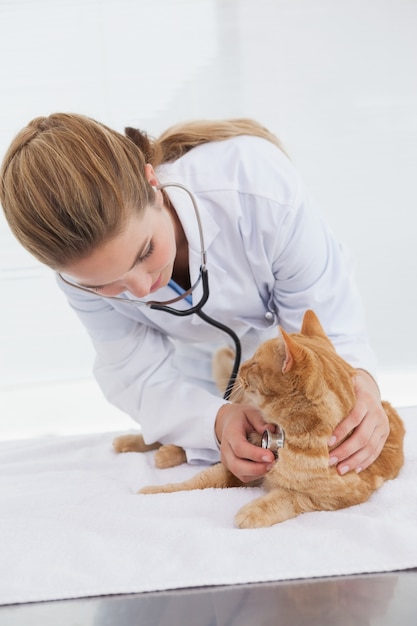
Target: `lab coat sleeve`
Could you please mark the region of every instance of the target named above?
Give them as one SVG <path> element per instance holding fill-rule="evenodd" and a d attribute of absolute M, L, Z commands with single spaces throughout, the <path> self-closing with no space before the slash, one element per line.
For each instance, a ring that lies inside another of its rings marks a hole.
<path fill-rule="evenodd" d="M 151 327 L 118 313 L 105 299 L 78 293 L 72 288 L 60 285 L 67 294 L 70 303 L 86 328 L 96 350 L 94 374 L 107 399 L 139 423 L 146 442 L 174 443 L 185 448 L 190 462 L 197 459 L 212 462 L 218 461 L 219 455 L 214 436 L 214 422 L 218 409 L 225 403 L 223 399 L 193 384 L 185 378 L 173 363 L 174 346 L 168 337 Z"/>
<path fill-rule="evenodd" d="M 305 309 L 314 309 L 339 354 L 354 367 L 366 369 L 375 376 L 376 359 L 368 339 L 362 303 L 354 277 L 352 262 L 348 250 L 340 245 L 311 200 L 307 196 L 300 182 L 293 206 L 286 212 L 285 219 L 280 225 L 280 231 L 273 254 L 272 268 L 275 280 L 273 297 L 280 324 L 290 332 L 298 331 Z"/>

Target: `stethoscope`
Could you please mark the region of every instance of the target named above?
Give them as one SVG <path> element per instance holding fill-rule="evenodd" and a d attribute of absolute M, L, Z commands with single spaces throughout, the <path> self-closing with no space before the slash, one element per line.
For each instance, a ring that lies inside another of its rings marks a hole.
<path fill-rule="evenodd" d="M 226 390 L 223 396 L 225 400 L 229 399 L 235 382 L 240 365 L 242 352 L 241 343 L 236 333 L 229 327 L 207 315 L 202 309 L 209 297 L 209 284 L 207 264 L 207 253 L 205 247 L 204 237 L 201 218 L 194 195 L 187 187 L 179 183 L 168 182 L 153 187 L 156 191 L 161 190 L 167 187 L 176 187 L 186 192 L 191 200 L 197 221 L 200 243 L 200 251 L 201 262 L 199 276 L 197 280 L 190 288 L 177 297 L 167 301 L 162 302 L 150 300 L 151 301 L 145 301 L 117 296 L 107 296 L 99 294 L 94 290 L 89 288 L 78 285 L 63 277 L 61 273 L 58 273 L 58 277 L 64 282 L 72 287 L 98 295 L 104 298 L 116 300 L 131 304 L 136 304 L 144 305 L 154 310 L 162 311 L 177 316 L 185 317 L 195 314 L 207 323 L 215 327 L 229 335 L 233 340 L 235 348 L 235 358 L 231 375 L 227 384 Z M 185 299 L 194 292 L 201 279 L 203 293 L 199 302 L 189 308 L 180 310 L 172 307 L 171 305 Z"/>

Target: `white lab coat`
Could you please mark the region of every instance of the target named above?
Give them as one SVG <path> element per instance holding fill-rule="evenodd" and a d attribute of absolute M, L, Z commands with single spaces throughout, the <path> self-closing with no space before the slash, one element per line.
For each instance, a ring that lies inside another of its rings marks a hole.
<path fill-rule="evenodd" d="M 178 182 L 187 186 L 195 195 L 201 216 L 207 253 L 210 296 L 204 309 L 207 314 L 233 328 L 242 341 L 244 359 L 249 357 L 259 343 L 277 334 L 278 323 L 290 332 L 299 330 L 304 310 L 314 308 L 339 353 L 354 366 L 373 371 L 375 358 L 367 340 L 361 304 L 351 273 L 346 253 L 336 240 L 309 199 L 291 162 L 277 147 L 263 139 L 244 136 L 229 140 L 201 145 L 173 163 L 160 166 L 156 172 L 160 182 Z M 217 411 L 224 402 L 211 381 L 211 356 L 215 348 L 232 342 L 227 335 L 208 325 L 196 315 L 180 318 L 144 307 L 117 302 L 72 288 L 58 281 L 91 337 L 97 353 L 95 375 L 106 397 L 139 423 L 147 442 L 177 443 L 186 449 L 189 460 L 218 460 L 213 426 Z M 198 229 L 192 204 L 185 192 L 172 187 L 166 190 L 179 216 L 189 243 L 189 260 L 191 283 L 198 277 L 201 259 Z M 164 287 L 149 299 L 171 299 L 174 294 L 170 287 Z M 195 303 L 201 297 L 200 284 L 192 298 Z"/>

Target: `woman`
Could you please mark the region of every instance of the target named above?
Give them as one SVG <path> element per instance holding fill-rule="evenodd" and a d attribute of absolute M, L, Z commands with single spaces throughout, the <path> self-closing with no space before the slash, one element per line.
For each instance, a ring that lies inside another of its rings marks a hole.
<path fill-rule="evenodd" d="M 339 473 L 366 468 L 379 455 L 388 434 L 388 422 L 380 402 L 378 387 L 370 373 L 375 361 L 366 337 L 360 301 L 344 253 L 314 207 L 277 139 L 257 123 L 247 120 L 188 123 L 169 129 L 155 142 L 135 129 L 126 129 L 126 137 L 87 117 L 65 113 L 34 119 L 14 140 L 4 159 L 1 174 L 1 202 L 12 231 L 27 250 L 58 273 L 58 282 L 87 330 L 96 349 L 95 375 L 107 399 L 140 423 L 146 442 L 174 443 L 185 448 L 189 462 L 219 460 L 218 444 L 223 462 L 242 482 L 264 475 L 273 461 L 272 452 L 251 445 L 247 440 L 248 432 L 265 430 L 261 413 L 252 407 L 225 402 L 214 389 L 210 366 L 213 352 L 227 341 L 229 337 L 194 313 L 188 317 L 173 316 L 125 299 L 168 301 L 193 286 L 192 294 L 175 305 L 179 310 L 195 305 L 203 293 L 199 267 L 206 262 L 191 196 L 182 189 L 165 183 L 177 183 L 191 190 L 197 203 L 207 255 L 210 295 L 203 312 L 231 328 L 240 339 L 245 360 L 259 343 L 277 334 L 278 323 L 291 332 L 299 329 L 305 309 L 314 309 L 341 356 L 357 368 L 355 407 L 337 428 L 329 444 L 335 446 L 328 463 L 337 465 Z"/>

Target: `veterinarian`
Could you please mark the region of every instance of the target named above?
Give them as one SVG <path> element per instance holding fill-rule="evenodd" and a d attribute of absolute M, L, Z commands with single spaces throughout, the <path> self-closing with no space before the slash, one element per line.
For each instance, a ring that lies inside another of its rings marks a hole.
<path fill-rule="evenodd" d="M 259 343 L 278 334 L 278 323 L 288 332 L 299 331 L 304 310 L 313 308 L 340 355 L 357 368 L 355 407 L 337 428 L 330 442 L 330 464 L 336 464 L 340 473 L 365 469 L 379 455 L 388 434 L 388 425 L 374 377 L 375 359 L 366 335 L 360 299 L 352 275 L 348 256 L 326 225 L 276 138 L 257 123 L 245 120 L 183 124 L 168 130 L 156 142 L 135 129 L 126 129 L 126 137 L 82 115 L 56 114 L 34 120 L 16 136 L 5 156 L 1 172 L 1 202 L 10 227 L 21 244 L 40 261 L 57 272 L 57 282 L 90 335 L 96 351 L 95 376 L 108 400 L 139 422 L 146 442 L 174 443 L 186 449 L 188 462 L 213 461 L 220 459 L 239 478 L 245 482 L 265 474 L 274 458 L 271 451 L 248 444 L 247 435 L 254 430 L 262 432 L 266 426 L 259 411 L 248 405 L 236 405 L 224 400 L 214 384 L 210 361 L 216 349 L 231 342 L 230 336 L 204 319 L 204 314 L 226 326 L 239 338 L 243 360 L 251 355 Z M 204 281 L 208 276 L 209 296 L 201 311 L 181 317 L 141 304 L 148 301 L 169 302 L 181 296 L 171 307 L 183 311 L 202 302 Z"/>

